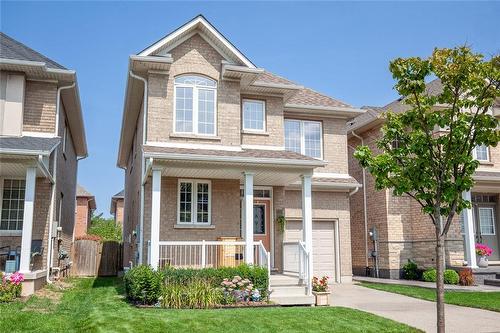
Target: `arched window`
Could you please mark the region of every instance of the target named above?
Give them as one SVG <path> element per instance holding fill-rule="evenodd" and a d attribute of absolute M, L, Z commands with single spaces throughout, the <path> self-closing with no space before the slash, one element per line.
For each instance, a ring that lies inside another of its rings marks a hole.
<path fill-rule="evenodd" d="M 216 135 L 216 106 L 217 82 L 209 78 L 190 74 L 176 77 L 174 81 L 175 89 L 175 133 L 188 133 L 204 135 Z"/>

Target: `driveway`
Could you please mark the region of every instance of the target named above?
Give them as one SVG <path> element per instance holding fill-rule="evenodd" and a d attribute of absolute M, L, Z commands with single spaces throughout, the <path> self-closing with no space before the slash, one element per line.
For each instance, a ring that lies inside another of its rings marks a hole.
<path fill-rule="evenodd" d="M 436 332 L 436 311 L 435 303 L 402 295 L 371 289 L 351 284 L 342 284 L 333 286 L 332 301 L 332 305 L 352 308 L 361 310 L 385 317 L 396 321 L 401 322 L 428 332 Z M 472 332 L 476 333 L 483 332 L 491 333 L 496 332 L 500 332 L 500 313 L 490 311 L 445 304 L 445 307 L 447 332 Z"/>

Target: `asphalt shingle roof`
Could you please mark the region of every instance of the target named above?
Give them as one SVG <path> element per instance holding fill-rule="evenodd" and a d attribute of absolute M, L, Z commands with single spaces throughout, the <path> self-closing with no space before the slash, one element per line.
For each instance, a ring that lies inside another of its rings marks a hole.
<path fill-rule="evenodd" d="M 0 150 L 23 150 L 30 151 L 49 152 L 53 150 L 60 142 L 60 138 L 56 137 L 52 138 L 34 137 L 26 136 L 20 137 L 4 137 L 0 138 Z"/>
<path fill-rule="evenodd" d="M 121 190 L 121 191 L 117 193 L 115 195 L 114 194 L 112 198 L 124 198 L 124 190 Z"/>
<path fill-rule="evenodd" d="M 52 60 L 27 46 L 20 42 L 14 39 L 2 32 L 0 32 L 0 58 L 20 60 L 29 61 L 40 62 L 44 62 L 48 68 L 59 69 L 66 69 L 65 67 Z"/>
<path fill-rule="evenodd" d="M 84 187 L 79 184 L 77 184 L 76 195 L 78 197 L 94 197 L 94 195 L 87 191 Z"/>

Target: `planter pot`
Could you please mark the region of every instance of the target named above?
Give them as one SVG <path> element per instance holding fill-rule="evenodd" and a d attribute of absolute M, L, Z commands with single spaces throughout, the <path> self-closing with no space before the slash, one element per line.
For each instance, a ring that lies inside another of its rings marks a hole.
<path fill-rule="evenodd" d="M 478 256 L 477 263 L 478 267 L 483 268 L 487 268 L 488 266 L 488 260 L 486 256 L 480 256 L 479 258 Z"/>
<path fill-rule="evenodd" d="M 315 298 L 315 302 L 316 306 L 326 306 L 330 304 L 330 296 L 331 292 L 317 292 L 313 291 L 312 293 L 314 294 Z"/>

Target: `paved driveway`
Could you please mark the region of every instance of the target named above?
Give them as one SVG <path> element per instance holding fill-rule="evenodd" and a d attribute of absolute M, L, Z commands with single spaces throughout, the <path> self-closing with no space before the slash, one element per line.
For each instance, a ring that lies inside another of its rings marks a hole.
<path fill-rule="evenodd" d="M 388 318 L 423 330 L 427 332 L 436 332 L 435 324 L 436 322 L 436 316 L 435 303 L 401 295 L 367 288 L 351 284 L 342 284 L 333 286 L 332 301 L 332 305 L 337 306 L 341 306 L 358 309 Z M 447 332 L 460 332 L 473 333 L 486 332 L 491 333 L 496 332 L 500 332 L 500 313 L 490 311 L 445 304 Z"/>

